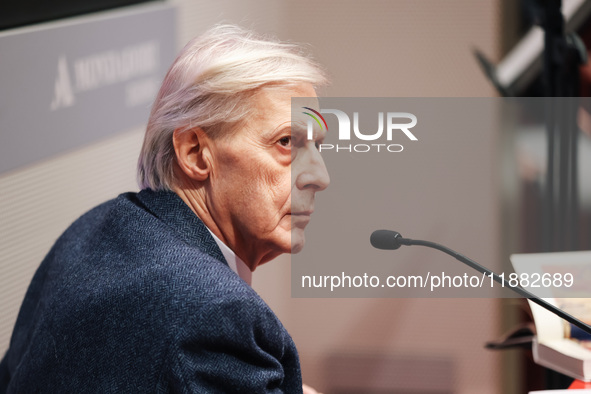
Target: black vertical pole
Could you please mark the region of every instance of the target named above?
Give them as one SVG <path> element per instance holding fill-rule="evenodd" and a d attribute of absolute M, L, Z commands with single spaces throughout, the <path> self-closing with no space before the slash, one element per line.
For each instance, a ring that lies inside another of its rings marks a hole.
<path fill-rule="evenodd" d="M 544 31 L 543 79 L 546 93 L 547 165 L 544 199 L 543 243 L 541 250 L 547 252 L 573 250 L 577 249 L 578 217 L 577 153 L 578 132 L 577 121 L 579 86 L 578 66 L 585 57 L 582 53 L 580 42 L 574 34 L 567 36 L 561 11 L 561 0 L 539 0 L 542 2 L 540 23 Z M 550 389 L 567 387 L 571 379 L 549 370 L 546 375 L 546 386 Z"/>
<path fill-rule="evenodd" d="M 541 20 L 544 31 L 543 77 L 546 96 L 547 157 L 546 184 L 544 200 L 543 251 L 549 252 L 556 250 L 555 240 L 556 218 L 555 190 L 556 168 L 555 158 L 557 134 L 556 103 L 554 97 L 558 96 L 557 88 L 559 88 L 557 81 L 558 67 L 556 43 L 563 34 L 564 27 L 561 11 L 561 0 L 545 0 Z"/>

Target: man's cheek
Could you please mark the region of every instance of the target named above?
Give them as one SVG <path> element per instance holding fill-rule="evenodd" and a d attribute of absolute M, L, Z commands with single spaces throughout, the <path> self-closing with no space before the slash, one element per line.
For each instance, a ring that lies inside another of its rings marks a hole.
<path fill-rule="evenodd" d="M 289 173 L 285 174 L 270 173 L 262 174 L 263 181 L 260 184 L 260 190 L 267 190 L 270 196 L 273 201 L 284 200 L 286 196 L 289 196 L 291 189 L 291 177 Z"/>

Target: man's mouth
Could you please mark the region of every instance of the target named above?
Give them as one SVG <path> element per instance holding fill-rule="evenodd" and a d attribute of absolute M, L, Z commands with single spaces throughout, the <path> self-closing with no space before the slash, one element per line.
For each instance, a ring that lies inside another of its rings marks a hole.
<path fill-rule="evenodd" d="M 301 210 L 303 211 L 292 212 L 290 213 L 291 221 L 292 225 L 302 228 L 306 226 L 309 222 L 310 221 L 313 210 Z"/>
<path fill-rule="evenodd" d="M 313 210 L 304 210 L 306 211 L 291 212 L 290 214 L 293 216 L 311 216 L 313 212 Z"/>

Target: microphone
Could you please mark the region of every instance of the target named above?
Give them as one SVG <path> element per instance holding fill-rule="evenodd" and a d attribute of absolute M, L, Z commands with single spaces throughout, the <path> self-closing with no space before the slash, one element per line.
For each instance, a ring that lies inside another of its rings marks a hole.
<path fill-rule="evenodd" d="M 490 277 L 497 282 L 510 289 L 523 297 L 528 299 L 544 308 L 579 328 L 587 333 L 591 334 L 591 326 L 585 323 L 564 311 L 549 303 L 518 285 L 513 287 L 507 280 L 485 267 L 455 251 L 442 245 L 433 242 L 403 238 L 401 234 L 395 231 L 387 230 L 376 230 L 371 234 L 370 239 L 372 246 L 378 249 L 391 250 L 395 250 L 399 248 L 403 245 L 409 246 L 416 245 L 430 247 L 441 251 L 453 257 L 474 269 Z"/>
<path fill-rule="evenodd" d="M 372 246 L 378 249 L 389 250 L 394 250 L 400 248 L 400 246 L 408 244 L 403 242 L 407 240 L 402 237 L 401 234 L 395 231 L 387 230 L 376 230 L 371 234 L 370 241 Z"/>

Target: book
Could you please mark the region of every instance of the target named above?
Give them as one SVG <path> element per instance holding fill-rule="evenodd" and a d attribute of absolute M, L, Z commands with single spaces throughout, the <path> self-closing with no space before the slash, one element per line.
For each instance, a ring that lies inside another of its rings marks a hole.
<path fill-rule="evenodd" d="M 531 278 L 536 273 L 538 277 L 561 278 L 566 274 L 570 274 L 569 279 L 573 279 L 568 286 L 550 286 L 542 288 L 535 288 L 521 285 L 527 290 L 534 294 L 542 296 L 544 300 L 568 313 L 587 324 L 591 324 L 591 298 L 588 294 L 591 289 L 588 284 L 591 271 L 591 251 L 545 253 L 531 254 L 517 254 L 511 256 L 511 261 L 517 275 Z M 532 347 L 534 361 L 538 364 L 579 380 L 591 382 L 591 336 L 538 305 L 528 300 L 531 309 L 536 330 L 536 335 L 533 340 Z"/>

